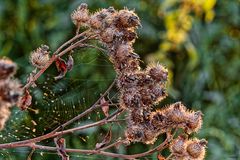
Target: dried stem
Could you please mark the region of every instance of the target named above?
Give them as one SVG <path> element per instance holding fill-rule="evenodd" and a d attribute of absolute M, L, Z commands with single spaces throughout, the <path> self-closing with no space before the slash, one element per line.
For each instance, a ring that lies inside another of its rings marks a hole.
<path fill-rule="evenodd" d="M 130 155 L 120 154 L 108 152 L 102 151 L 102 149 L 100 150 L 88 150 L 76 149 L 72 149 L 66 148 L 65 151 L 69 153 L 73 153 L 90 154 L 94 154 L 107 156 L 117 158 L 129 159 L 133 159 L 150 155 L 154 153 L 154 152 L 161 151 L 167 147 L 168 147 L 169 143 L 172 139 L 172 136 L 170 136 L 166 138 L 165 141 L 156 147 L 148 151 L 142 153 Z M 36 143 L 29 143 L 20 147 L 29 147 L 38 149 L 43 150 L 53 151 L 57 151 L 57 148 L 55 147 L 44 146 L 35 144 Z M 105 149 L 109 148 L 111 147 L 106 147 Z M 120 140 L 119 143 L 121 142 Z M 110 146 L 112 147 L 113 145 Z M 114 145 L 116 145 L 115 143 Z"/>
<path fill-rule="evenodd" d="M 71 43 L 75 40 L 76 40 L 82 36 L 83 36 L 88 32 L 84 32 L 75 36 L 71 39 L 69 40 L 57 49 L 52 56 L 46 65 L 33 76 L 27 83 L 23 88 L 23 90 L 25 90 L 29 88 L 45 71 L 49 68 L 52 63 L 56 61 L 56 59 L 62 56 L 72 50 L 78 47 L 84 47 L 83 42 L 84 42 L 90 39 L 96 37 L 94 36 L 89 36 L 85 37 L 82 39 L 71 45 L 61 52 L 60 52 L 63 48 Z"/>
<path fill-rule="evenodd" d="M 0 149 L 7 148 L 25 147 L 26 146 L 32 143 L 36 143 L 41 141 L 47 139 L 70 133 L 73 133 L 75 131 L 81 130 L 97 126 L 100 126 L 108 123 L 115 122 L 113 121 L 117 118 L 115 117 L 124 111 L 125 110 L 119 109 L 121 110 L 118 110 L 109 116 L 104 119 L 101 120 L 97 122 L 89 124 L 83 126 L 77 127 L 71 129 L 65 130 L 58 132 L 51 132 L 42 136 L 37 137 L 32 139 L 20 141 L 18 142 L 14 142 L 10 143 L 0 144 Z"/>

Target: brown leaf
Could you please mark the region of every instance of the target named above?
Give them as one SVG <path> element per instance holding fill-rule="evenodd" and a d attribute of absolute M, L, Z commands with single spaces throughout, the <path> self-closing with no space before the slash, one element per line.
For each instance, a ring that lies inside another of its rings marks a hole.
<path fill-rule="evenodd" d="M 66 62 L 62 59 L 61 58 L 57 58 L 57 60 L 55 62 L 57 69 L 59 73 L 59 75 L 53 78 L 56 80 L 62 79 L 65 75 L 67 71 L 67 66 Z"/>
<path fill-rule="evenodd" d="M 70 71 L 72 70 L 74 64 L 74 60 L 72 56 L 70 54 L 67 62 L 67 70 Z"/>
<path fill-rule="evenodd" d="M 112 136 L 112 135 L 111 126 L 108 132 L 101 143 L 97 143 L 95 147 L 96 150 L 98 150 L 102 148 L 111 142 Z"/>
<path fill-rule="evenodd" d="M 109 115 L 109 102 L 105 100 L 104 96 L 100 101 L 100 105 L 103 112 L 106 117 L 110 116 Z"/>
<path fill-rule="evenodd" d="M 29 92 L 27 89 L 22 97 L 20 97 L 18 104 L 18 105 L 21 110 L 25 110 L 30 106 L 32 101 L 32 97 Z"/>

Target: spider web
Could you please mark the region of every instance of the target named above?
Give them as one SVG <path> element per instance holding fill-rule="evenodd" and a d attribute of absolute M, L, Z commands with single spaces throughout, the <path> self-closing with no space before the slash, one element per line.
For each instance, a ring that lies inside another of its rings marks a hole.
<path fill-rule="evenodd" d="M 31 90 L 31 94 L 33 97 L 33 101 L 31 107 L 25 111 L 21 111 L 17 108 L 13 107 L 11 116 L 6 125 L 4 130 L 0 132 L 0 143 L 5 143 L 23 140 L 40 136 L 50 132 L 57 127 L 84 111 L 92 105 L 106 89 L 113 80 L 115 76 L 112 66 L 104 56 L 93 50 L 83 51 L 81 49 L 81 52 L 74 55 L 75 64 L 73 70 L 66 75 L 63 79 L 56 81 L 53 79 L 58 73 L 52 66 L 37 82 L 37 87 Z M 87 148 L 94 148 L 98 136 L 100 135 L 104 136 L 104 128 L 99 130 L 101 131 L 97 137 L 94 133 L 98 129 L 94 128 L 91 128 L 70 136 L 66 136 L 67 141 L 73 146 L 83 145 Z M 16 149 L 8 149 L 0 151 L 0 159 L 13 159 L 21 153 L 21 158 L 26 159 L 31 150 L 24 148 L 18 148 Z M 69 127 L 96 121 L 105 117 L 99 110 L 76 122 Z M 40 157 L 47 160 L 47 156 L 53 158 L 54 156 L 58 157 L 56 153 L 45 151 L 35 151 L 33 157 Z M 53 145 L 52 140 L 51 139 L 43 142 L 44 145 Z M 109 95 L 116 100 L 117 94 L 114 92 Z M 86 157 L 82 155 L 70 155 L 77 158 L 75 159 Z M 78 137 L 79 142 L 73 141 L 74 137 Z M 96 157 L 94 155 L 88 158 Z M 98 159 L 103 159 L 99 157 L 98 155 Z"/>

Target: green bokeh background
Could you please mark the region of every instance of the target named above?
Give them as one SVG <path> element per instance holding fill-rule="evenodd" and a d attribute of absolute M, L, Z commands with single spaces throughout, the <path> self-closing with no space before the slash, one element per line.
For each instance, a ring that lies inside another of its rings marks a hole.
<path fill-rule="evenodd" d="M 53 52 L 61 43 L 74 36 L 75 28 L 70 19 L 71 12 L 82 2 L 86 2 L 92 12 L 102 8 L 113 6 L 117 9 L 127 8 L 134 9 L 141 19 L 142 26 L 138 31 L 138 38 L 134 46 L 136 53 L 140 54 L 143 67 L 152 62 L 158 62 L 165 65 L 169 70 L 169 79 L 168 88 L 169 96 L 159 107 L 181 100 L 187 106 L 195 110 L 201 110 L 204 114 L 203 126 L 200 132 L 194 136 L 207 139 L 209 143 L 206 158 L 210 160 L 240 159 L 240 29 L 240 0 L 190 0 L 186 1 L 172 0 L 90 0 L 86 1 L 74 0 L 24 0 L 8 1 L 0 0 L 0 57 L 6 56 L 18 63 L 18 71 L 16 76 L 24 83 L 27 75 L 34 69 L 28 62 L 30 52 L 42 44 L 48 44 Z M 0 134 L 0 143 L 25 139 L 46 133 L 61 123 L 80 113 L 95 101 L 114 78 L 115 74 L 111 65 L 105 55 L 93 49 L 81 49 L 74 53 L 75 67 L 61 82 L 53 81 L 53 76 L 57 74 L 55 67 L 51 67 L 37 83 L 39 87 L 31 91 L 34 97 L 33 109 L 37 109 L 39 113 L 31 111 L 20 112 L 15 106 L 12 111 L 12 115 L 5 129 Z M 110 126 L 103 126 L 66 136 L 68 148 L 94 148 L 96 142 L 101 141 Z M 0 150 L 0 159 L 19 160 L 26 159 L 30 151 L 26 149 L 14 149 L 12 150 Z M 114 152 L 129 154 L 145 151 L 148 146 L 138 143 L 128 147 L 110 150 Z M 59 159 L 57 155 L 49 152 L 35 151 L 31 159 Z M 97 120 L 104 117 L 101 113 L 95 112 L 90 116 L 81 120 L 81 124 Z M 102 156 L 71 155 L 71 159 L 108 159 Z M 114 139 L 123 134 L 124 124 L 113 127 Z M 46 145 L 52 145 L 51 140 L 42 142 Z M 150 159 L 157 159 L 155 154 L 146 158 Z M 38 125 L 34 127 L 30 120 L 36 121 Z M 109 95 L 116 97 L 116 90 Z M 32 128 L 37 129 L 33 133 Z"/>

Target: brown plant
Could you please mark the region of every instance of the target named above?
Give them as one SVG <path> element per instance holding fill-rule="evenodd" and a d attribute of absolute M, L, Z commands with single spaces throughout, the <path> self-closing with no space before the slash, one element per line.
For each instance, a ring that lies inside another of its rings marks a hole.
<path fill-rule="evenodd" d="M 5 79 L 9 79 L 15 73 L 15 65 L 5 60 L 0 60 L 1 73 L 0 82 L 0 108 L 2 110 L 0 117 L 1 122 L 0 125 L 1 130 L 10 113 L 6 102 L 16 102 L 18 99 L 18 106 L 23 110 L 28 109 L 31 105 L 31 99 L 30 88 L 36 86 L 34 82 L 55 62 L 59 73 L 54 79 L 59 80 L 65 76 L 73 67 L 74 61 L 71 55 L 74 50 L 78 48 L 95 48 L 103 52 L 106 52 L 116 71 L 116 79 L 94 104 L 85 111 L 72 119 L 61 125 L 49 133 L 32 139 L 4 144 L 0 144 L 0 148 L 30 147 L 34 149 L 39 149 L 53 151 L 57 151 L 59 155 L 63 159 L 70 159 L 68 152 L 74 152 L 88 154 L 98 154 L 113 157 L 128 159 L 132 159 L 149 155 L 155 152 L 160 152 L 168 147 L 171 153 L 167 159 L 188 159 L 199 160 L 203 159 L 205 154 L 206 140 L 188 139 L 189 134 L 200 131 L 202 121 L 202 113 L 199 111 L 190 111 L 180 102 L 169 105 L 158 110 L 154 110 L 154 106 L 159 103 L 167 96 L 166 89 L 166 85 L 168 77 L 168 70 L 163 66 L 159 64 L 149 64 L 145 70 L 140 67 L 140 56 L 134 52 L 133 44 L 137 37 L 136 31 L 140 25 L 140 20 L 136 13 L 126 8 L 122 10 L 118 11 L 112 7 L 104 9 L 92 14 L 88 12 L 87 4 L 82 4 L 71 14 L 71 18 L 76 27 L 76 35 L 61 46 L 50 56 L 49 46 L 43 45 L 31 53 L 30 60 L 31 64 L 38 69 L 31 73 L 25 86 L 16 88 L 11 86 L 12 80 L 8 83 L 8 91 L 1 89 L 1 84 L 6 85 Z M 125 131 L 125 135 L 114 142 L 110 144 L 112 136 L 111 128 L 103 143 L 98 143 L 97 147 L 92 150 L 70 149 L 65 147 L 65 139 L 61 136 L 76 131 L 81 130 L 95 126 L 100 126 L 109 123 L 119 122 L 118 116 L 125 112 L 127 116 L 126 120 L 127 126 Z M 154 144 L 158 136 L 166 133 L 165 141 L 150 150 L 143 153 L 127 155 L 103 151 L 109 148 L 122 144 L 127 145 L 137 142 L 141 142 L 147 144 Z M 68 125 L 90 113 L 97 108 L 101 108 L 106 117 L 103 119 L 93 123 L 69 129 L 63 129 Z M 110 100 L 105 100 L 106 96 L 113 87 L 115 83 L 120 93 L 118 105 L 113 103 Z M 38 145 L 37 143 L 48 138 L 55 138 L 56 147 Z M 91 44 L 89 40 L 95 40 L 102 43 L 104 48 L 99 47 Z M 118 109 L 112 114 L 108 114 L 109 106 L 117 106 Z M 9 91 L 17 94 L 19 90 L 23 91 L 23 95 L 19 98 L 20 94 L 14 95 L 8 94 Z M 70 54 L 67 61 L 61 58 L 64 54 Z M 86 31 L 79 33 L 80 27 L 86 28 Z M 175 136 L 176 131 L 178 131 L 179 137 Z"/>

